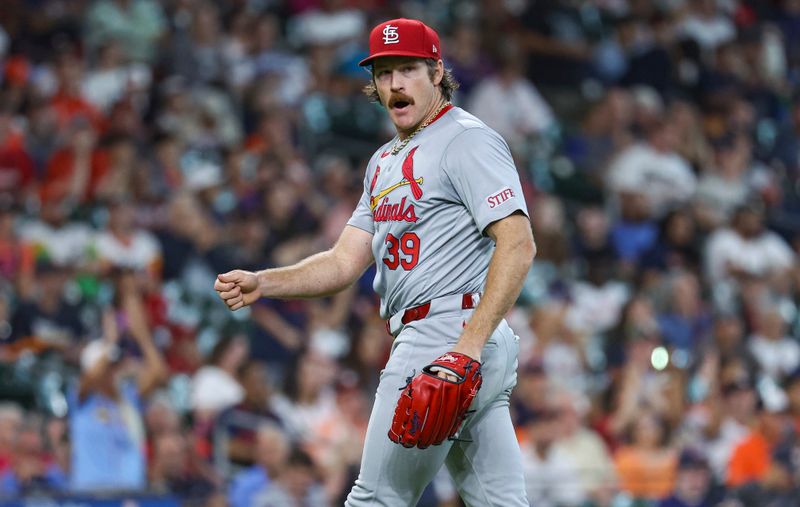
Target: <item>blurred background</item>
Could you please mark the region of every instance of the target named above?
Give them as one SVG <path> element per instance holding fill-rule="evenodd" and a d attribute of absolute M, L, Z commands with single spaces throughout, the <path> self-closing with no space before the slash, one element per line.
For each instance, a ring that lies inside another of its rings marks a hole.
<path fill-rule="evenodd" d="M 366 161 L 394 132 L 381 108 L 368 102 L 360 90 L 371 76 L 356 64 L 366 54 L 369 29 L 377 22 L 401 16 L 423 19 L 441 33 L 444 59 L 462 85 L 455 101 L 502 134 L 512 149 L 527 197 L 539 253 L 517 304 L 507 318 L 522 339 L 518 384 L 511 401 L 532 505 L 542 507 L 603 507 L 800 506 L 800 326 L 798 307 L 800 221 L 800 0 L 217 0 L 2 0 L 0 18 L 0 506 L 70 497 L 84 505 L 188 505 L 277 507 L 341 505 L 357 473 L 372 397 L 391 344 L 371 289 L 374 267 L 351 289 L 327 300 L 263 302 L 231 314 L 211 288 L 216 272 L 286 265 L 332 245 L 359 198 Z M 443 473 L 425 490 L 420 507 L 460 506 L 452 481 Z"/>

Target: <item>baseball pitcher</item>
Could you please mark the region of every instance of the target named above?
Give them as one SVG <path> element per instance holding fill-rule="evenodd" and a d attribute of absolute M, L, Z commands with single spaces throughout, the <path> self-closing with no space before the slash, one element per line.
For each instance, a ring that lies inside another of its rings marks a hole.
<path fill-rule="evenodd" d="M 387 367 L 382 371 L 366 439 L 360 474 L 345 503 L 349 507 L 381 506 L 406 507 L 415 505 L 423 490 L 444 463 L 448 468 L 464 501 L 470 506 L 527 507 L 520 452 L 508 409 L 510 393 L 516 382 L 518 339 L 502 318 L 515 302 L 536 251 L 517 172 L 505 141 L 478 119 L 449 102 L 457 84 L 444 66 L 438 33 L 418 20 L 397 19 L 378 24 L 370 34 L 370 54 L 360 65 L 371 67 L 372 79 L 364 91 L 385 107 L 398 135 L 374 153 L 366 169 L 363 194 L 353 214 L 334 247 L 288 267 L 252 272 L 237 270 L 218 275 L 214 288 L 232 311 L 264 298 L 300 298 L 330 295 L 354 283 L 374 261 L 378 267 L 373 287 L 381 298 L 381 313 L 394 340 Z"/>

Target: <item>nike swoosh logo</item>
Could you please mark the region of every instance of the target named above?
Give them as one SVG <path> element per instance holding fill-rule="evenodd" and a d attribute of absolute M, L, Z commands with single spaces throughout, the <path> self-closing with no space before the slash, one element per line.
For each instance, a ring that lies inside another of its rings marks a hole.
<path fill-rule="evenodd" d="M 384 151 L 380 156 L 380 158 L 384 158 L 389 155 L 389 151 Z"/>

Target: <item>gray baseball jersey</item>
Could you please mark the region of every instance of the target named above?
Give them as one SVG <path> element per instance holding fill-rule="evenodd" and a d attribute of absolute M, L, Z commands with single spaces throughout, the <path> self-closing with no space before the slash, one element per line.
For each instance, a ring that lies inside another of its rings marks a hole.
<path fill-rule="evenodd" d="M 457 107 L 449 107 L 434 121 L 414 136 L 398 154 L 392 156 L 391 149 L 397 137 L 374 153 L 367 167 L 363 194 L 348 224 L 373 233 L 372 250 L 378 267 L 373 287 L 381 298 L 381 316 L 386 318 L 403 309 L 415 306 L 442 296 L 482 291 L 494 246 L 493 241 L 484 234 L 488 225 L 517 211 L 527 212 L 518 175 L 507 145 L 502 137 L 474 116 Z"/>

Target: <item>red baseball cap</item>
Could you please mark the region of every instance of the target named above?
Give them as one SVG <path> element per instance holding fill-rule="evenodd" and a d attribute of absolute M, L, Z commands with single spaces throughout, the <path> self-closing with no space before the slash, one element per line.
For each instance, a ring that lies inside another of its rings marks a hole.
<path fill-rule="evenodd" d="M 439 36 L 434 30 L 418 20 L 399 18 L 379 24 L 371 31 L 369 44 L 370 48 L 370 55 L 360 62 L 360 66 L 370 65 L 373 59 L 384 56 L 409 56 L 413 57 L 441 59 L 441 52 Z"/>

